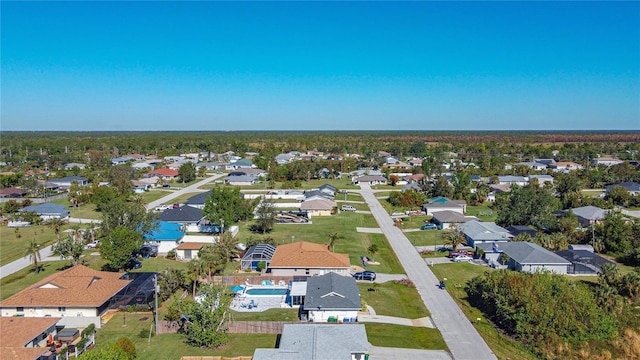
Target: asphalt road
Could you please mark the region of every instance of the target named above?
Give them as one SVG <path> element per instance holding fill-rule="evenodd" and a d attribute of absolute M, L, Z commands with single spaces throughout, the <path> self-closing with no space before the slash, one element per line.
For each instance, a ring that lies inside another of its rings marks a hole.
<path fill-rule="evenodd" d="M 374 217 L 379 225 L 404 268 L 409 279 L 413 281 L 424 303 L 431 313 L 433 322 L 440 331 L 455 360 L 492 360 L 497 358 L 461 310 L 447 292 L 438 289 L 437 285 L 439 281 L 400 229 L 394 226 L 391 218 L 381 205 L 369 186 L 363 185 L 361 189 L 361 194 L 369 206 Z"/>
<path fill-rule="evenodd" d="M 152 210 L 156 207 L 163 204 L 184 194 L 198 192 L 202 192 L 206 191 L 198 188 L 220 178 L 224 177 L 228 174 L 215 174 L 215 175 L 193 184 L 182 189 L 176 191 L 161 198 L 150 203 L 146 206 L 148 210 Z"/>

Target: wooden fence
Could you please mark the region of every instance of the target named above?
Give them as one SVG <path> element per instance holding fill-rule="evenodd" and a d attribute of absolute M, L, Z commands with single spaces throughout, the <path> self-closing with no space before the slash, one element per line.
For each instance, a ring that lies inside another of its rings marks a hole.
<path fill-rule="evenodd" d="M 281 334 L 285 324 L 314 324 L 311 322 L 294 322 L 272 321 L 231 321 L 226 323 L 229 333 L 256 334 Z M 177 333 L 179 329 L 178 323 L 173 323 L 166 321 L 159 321 L 159 327 L 158 332 L 159 334 L 170 333 Z M 348 323 L 344 325 L 348 325 Z"/>

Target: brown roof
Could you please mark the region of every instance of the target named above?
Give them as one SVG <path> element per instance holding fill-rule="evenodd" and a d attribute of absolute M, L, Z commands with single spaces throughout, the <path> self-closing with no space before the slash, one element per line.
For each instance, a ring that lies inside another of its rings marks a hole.
<path fill-rule="evenodd" d="M 43 307 L 62 306 L 95 307 L 101 306 L 120 290 L 127 285 L 131 280 L 121 280 L 122 273 L 97 271 L 82 265 L 77 265 L 61 272 L 53 274 L 16 294 L 0 302 L 0 307 L 28 307 L 39 306 Z"/>
<path fill-rule="evenodd" d="M 183 242 L 175 249 L 180 250 L 199 250 L 203 248 L 208 243 L 190 242 Z"/>
<path fill-rule="evenodd" d="M 36 359 L 49 349 L 45 347 L 41 348 L 24 348 L 26 344 L 57 323 L 61 318 L 42 317 L 44 318 L 24 317 L 0 317 L 0 333 L 2 336 L 2 342 L 0 342 L 0 358 L 5 359 Z"/>
<path fill-rule="evenodd" d="M 336 202 L 330 200 L 320 199 L 316 199 L 318 200 L 314 200 L 304 201 L 301 205 L 300 209 L 303 210 L 330 210 L 337 206 Z"/>
<path fill-rule="evenodd" d="M 180 171 L 171 169 L 166 168 L 160 168 L 147 173 L 147 175 L 152 175 L 171 176 L 178 176 Z"/>
<path fill-rule="evenodd" d="M 296 243 L 281 245 L 277 247 L 275 252 L 269 265 L 272 268 L 290 268 L 294 267 L 303 268 L 317 268 L 321 267 L 334 268 L 339 268 L 350 267 L 350 263 L 348 254 L 333 253 L 329 251 L 327 245 L 323 244 L 318 244 L 302 241 Z"/>

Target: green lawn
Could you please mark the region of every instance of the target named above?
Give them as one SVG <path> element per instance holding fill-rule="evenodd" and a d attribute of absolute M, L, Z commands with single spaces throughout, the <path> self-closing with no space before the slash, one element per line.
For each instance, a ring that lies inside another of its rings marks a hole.
<path fill-rule="evenodd" d="M 368 340 L 374 346 L 436 350 L 448 350 L 447 346 L 438 330 L 429 328 L 404 326 L 387 324 L 373 323 L 365 323 Z"/>
<path fill-rule="evenodd" d="M 229 334 L 230 340 L 222 349 L 206 349 L 190 346 L 185 343 L 183 335 L 179 334 L 164 334 L 152 337 L 149 343 L 147 335 L 143 338 L 140 334 L 147 334 L 153 323 L 153 315 L 149 313 L 119 313 L 109 320 L 107 324 L 97 331 L 96 340 L 96 347 L 98 348 L 114 342 L 121 337 L 128 337 L 136 344 L 137 358 L 142 359 L 178 359 L 184 356 L 225 356 L 229 357 L 244 356 L 251 356 L 256 348 L 275 348 L 277 335 L 263 334 Z"/>
<path fill-rule="evenodd" d="M 426 224 L 425 220 L 429 220 L 433 217 L 431 216 L 406 216 L 402 218 L 403 222 L 401 226 L 401 229 L 418 229 L 422 226 Z"/>
<path fill-rule="evenodd" d="M 467 206 L 466 216 L 476 216 L 481 220 L 487 222 L 495 221 L 497 217 L 497 212 L 488 207 L 490 206 L 482 205 L 484 206 Z"/>
<path fill-rule="evenodd" d="M 420 230 L 422 231 L 408 232 L 403 233 L 410 241 L 414 246 L 425 246 L 442 245 L 443 241 L 441 238 L 442 231 L 438 230 Z"/>
<path fill-rule="evenodd" d="M 538 358 L 516 341 L 502 334 L 499 330 L 486 320 L 483 314 L 477 309 L 471 306 L 468 302 L 464 287 L 468 280 L 487 271 L 499 271 L 487 267 L 475 265 L 467 263 L 453 263 L 449 264 L 437 264 L 432 266 L 432 270 L 439 279 L 447 278 L 447 290 L 483 338 L 499 359 L 507 359 L 505 358 L 533 360 Z M 480 322 L 475 321 L 478 318 L 482 318 Z"/>
<path fill-rule="evenodd" d="M 152 189 L 154 190 L 147 191 L 141 194 L 141 196 L 147 204 L 152 202 L 172 193 L 171 191 L 162 190 L 158 189 Z"/>
<path fill-rule="evenodd" d="M 32 225 L 27 227 L 19 228 L 16 236 L 16 228 L 10 228 L 3 224 L 0 228 L 0 265 L 4 265 L 23 257 L 25 254 L 25 248 L 30 241 L 35 238 L 38 243 L 44 248 L 49 246 L 56 242 L 57 238 L 54 231 L 46 225 Z M 68 229 L 73 225 L 67 224 L 60 231 L 60 237 L 66 236 L 62 231 Z"/>
<path fill-rule="evenodd" d="M 375 310 L 376 314 L 390 316 L 413 319 L 429 316 L 430 314 L 422 301 L 416 289 L 411 287 L 393 282 L 387 282 L 382 284 L 364 283 L 358 283 L 362 299 Z M 368 291 L 372 289 L 376 291 Z M 397 305 L 402 304 L 402 306 Z"/>
<path fill-rule="evenodd" d="M 68 198 L 62 198 L 52 201 L 50 203 L 61 205 L 66 207 L 70 212 L 70 216 L 75 218 L 86 219 L 102 219 L 102 215 L 95 210 L 95 204 L 91 203 L 84 204 L 78 207 L 71 207 Z"/>
<path fill-rule="evenodd" d="M 234 321 L 298 321 L 298 309 L 270 309 L 263 312 L 239 312 L 231 311 L 231 319 Z"/>

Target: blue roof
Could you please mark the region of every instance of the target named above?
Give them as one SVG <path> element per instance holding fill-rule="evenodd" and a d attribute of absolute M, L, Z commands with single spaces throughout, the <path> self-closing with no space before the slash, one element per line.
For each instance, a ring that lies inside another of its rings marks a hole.
<path fill-rule="evenodd" d="M 65 206 L 56 204 L 48 203 L 43 203 L 41 204 L 33 205 L 22 208 L 17 212 L 34 212 L 40 215 L 58 215 L 62 217 L 65 217 L 69 215 L 69 211 Z"/>
<path fill-rule="evenodd" d="M 144 238 L 149 241 L 176 241 L 181 239 L 185 234 L 186 232 L 180 231 L 181 225 L 176 223 L 169 222 L 163 221 L 157 221 L 158 227 L 148 234 L 144 234 Z"/>

